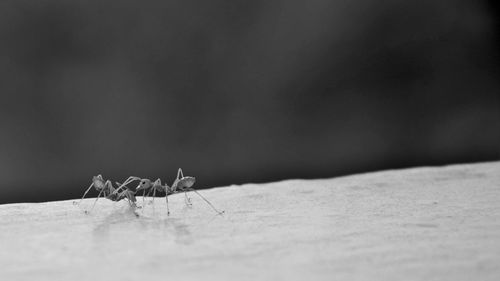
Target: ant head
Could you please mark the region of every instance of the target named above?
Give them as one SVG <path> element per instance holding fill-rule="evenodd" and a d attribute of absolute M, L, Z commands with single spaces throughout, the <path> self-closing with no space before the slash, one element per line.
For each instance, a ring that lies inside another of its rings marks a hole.
<path fill-rule="evenodd" d="M 147 179 L 141 179 L 139 184 L 136 188 L 136 192 L 137 191 L 149 188 L 152 186 L 151 180 Z"/>
<path fill-rule="evenodd" d="M 101 174 L 98 175 L 93 177 L 93 182 L 99 181 L 104 182 L 104 180 Z"/>

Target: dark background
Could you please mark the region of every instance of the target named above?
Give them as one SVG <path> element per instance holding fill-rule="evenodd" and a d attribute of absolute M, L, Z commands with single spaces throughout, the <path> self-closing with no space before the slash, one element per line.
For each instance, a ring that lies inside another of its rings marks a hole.
<path fill-rule="evenodd" d="M 181 0 L 177 1 L 83 0 L 1 0 L 0 6 L 0 203 L 78 198 L 88 186 L 93 175 L 101 173 L 106 178 L 120 180 L 131 175 L 173 181 L 178 167 L 198 178 L 197 188 L 295 178 L 329 177 L 391 168 L 495 160 L 500 158 L 499 32 L 498 9 L 494 1 L 435 0 L 291 1 L 227 1 Z"/>

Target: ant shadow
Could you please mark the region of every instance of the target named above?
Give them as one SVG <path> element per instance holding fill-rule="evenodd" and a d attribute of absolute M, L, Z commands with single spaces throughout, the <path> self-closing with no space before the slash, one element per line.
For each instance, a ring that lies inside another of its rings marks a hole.
<path fill-rule="evenodd" d="M 97 224 L 93 229 L 93 233 L 97 240 L 106 242 L 110 237 L 110 232 L 115 230 L 119 231 L 128 232 L 131 230 L 137 230 L 137 232 L 146 234 L 149 232 L 159 234 L 167 239 L 170 235 L 175 242 L 183 244 L 191 244 L 193 240 L 191 232 L 188 225 L 181 220 L 183 219 L 168 217 L 164 218 L 158 217 L 150 217 L 142 215 L 136 208 L 130 206 L 124 209 L 115 209 Z"/>

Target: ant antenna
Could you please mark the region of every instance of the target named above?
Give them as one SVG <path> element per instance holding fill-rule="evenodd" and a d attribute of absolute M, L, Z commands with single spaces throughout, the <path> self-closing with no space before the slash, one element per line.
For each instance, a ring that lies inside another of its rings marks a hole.
<path fill-rule="evenodd" d="M 92 182 L 88 189 L 87 189 L 83 195 L 83 196 L 78 203 L 76 203 L 74 200 L 73 203 L 74 204 L 78 204 L 79 205 L 85 197 L 90 190 L 94 185 L 94 182 Z"/>
<path fill-rule="evenodd" d="M 165 188 L 166 187 L 165 193 L 166 192 L 165 198 L 166 198 L 167 211 L 167 215 L 171 214 L 170 213 L 169 209 L 168 196 L 169 195 L 168 192 L 168 187 L 166 184 Z"/>

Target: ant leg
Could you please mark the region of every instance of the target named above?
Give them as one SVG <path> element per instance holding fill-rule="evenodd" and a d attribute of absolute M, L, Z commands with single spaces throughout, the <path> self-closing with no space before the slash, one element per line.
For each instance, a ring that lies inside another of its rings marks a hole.
<path fill-rule="evenodd" d="M 146 191 L 144 188 L 143 193 L 143 207 L 145 204 L 145 197 Z"/>
<path fill-rule="evenodd" d="M 132 195 L 128 193 L 127 194 L 127 198 L 129 202 L 130 206 L 136 208 L 137 206 L 133 199 Z"/>
<path fill-rule="evenodd" d="M 129 183 L 135 180 L 140 180 L 141 178 L 135 176 L 131 176 L 125 181 L 128 183 Z"/>
<path fill-rule="evenodd" d="M 109 186 L 107 186 L 109 190 L 110 194 L 109 195 L 113 194 L 116 189 L 115 189 L 111 183 L 110 182 Z"/>
<path fill-rule="evenodd" d="M 119 183 L 121 182 L 115 181 L 115 184 L 119 187 L 113 191 L 115 192 L 116 190 L 116 192 L 120 191 L 117 189 L 123 184 Z"/>
<path fill-rule="evenodd" d="M 183 172 L 181 168 L 178 169 L 177 179 L 179 179 L 184 177 Z M 182 177 L 179 177 L 180 176 Z"/>
<path fill-rule="evenodd" d="M 123 191 L 126 192 L 125 195 L 125 196 L 127 199 L 129 204 L 134 210 L 133 212 L 136 217 L 139 217 L 139 214 L 135 211 L 138 207 L 136 203 L 135 204 L 136 200 L 135 196 L 127 191 Z"/>
<path fill-rule="evenodd" d="M 169 215 L 170 214 L 169 209 L 168 198 L 168 194 L 166 194 L 166 199 L 167 211 L 167 215 Z"/>
<path fill-rule="evenodd" d="M 123 186 L 127 185 L 132 182 L 138 180 L 140 180 L 140 178 L 135 176 L 131 176 L 124 182 Z"/>
<path fill-rule="evenodd" d="M 121 184 L 118 182 L 115 183 L 120 186 L 112 193 L 114 194 L 122 190 L 122 188 L 126 187 L 126 185 L 127 185 L 133 181 L 135 180 L 139 180 L 140 178 L 134 176 L 130 176 L 125 182 Z"/>
<path fill-rule="evenodd" d="M 153 188 L 153 199 L 152 200 L 153 206 L 154 208 L 154 203 L 156 191 L 156 188 Z"/>
<path fill-rule="evenodd" d="M 185 204 L 188 206 L 192 206 L 191 200 L 192 199 L 188 197 L 186 189 L 184 192 L 185 196 Z"/>
<path fill-rule="evenodd" d="M 77 204 L 79 205 L 82 201 L 86 195 L 90 190 L 93 186 L 94 184 L 93 182 L 86 191 L 85 191 L 83 196 L 78 203 L 74 202 L 73 203 L 73 204 Z"/>
<path fill-rule="evenodd" d="M 110 196 L 114 191 L 115 190 L 113 185 L 111 181 L 109 180 L 108 179 L 105 183 L 103 190 L 103 197 L 107 198 L 111 200 L 111 196 Z"/>
<path fill-rule="evenodd" d="M 121 191 L 122 188 L 126 186 L 126 184 L 129 184 L 125 182 L 122 184 L 119 182 L 115 182 L 118 187 L 118 188 L 115 189 L 111 195 L 113 195 Z"/>
<path fill-rule="evenodd" d="M 204 197 L 196 190 L 192 188 L 188 189 L 188 191 L 192 191 L 196 193 L 198 195 L 207 203 L 212 207 L 212 209 L 220 215 L 221 215 L 226 211 L 219 211 Z"/>
<path fill-rule="evenodd" d="M 134 195 L 128 192 L 127 192 L 126 196 L 128 200 L 130 207 L 133 208 L 133 212 L 134 214 L 137 218 L 141 216 L 136 212 L 137 207 L 138 208 L 142 208 L 140 207 L 138 207 L 136 203 L 136 199 Z"/>
<path fill-rule="evenodd" d="M 148 198 L 150 195 L 152 190 L 150 189 L 146 195 Z"/>
<path fill-rule="evenodd" d="M 85 213 L 88 213 L 93 210 L 96 204 L 96 203 L 100 197 L 102 193 L 104 190 L 103 188 L 98 195 L 98 196 L 94 202 L 94 203 L 91 209 L 89 210 L 91 211 L 87 211 L 86 209 Z"/>

